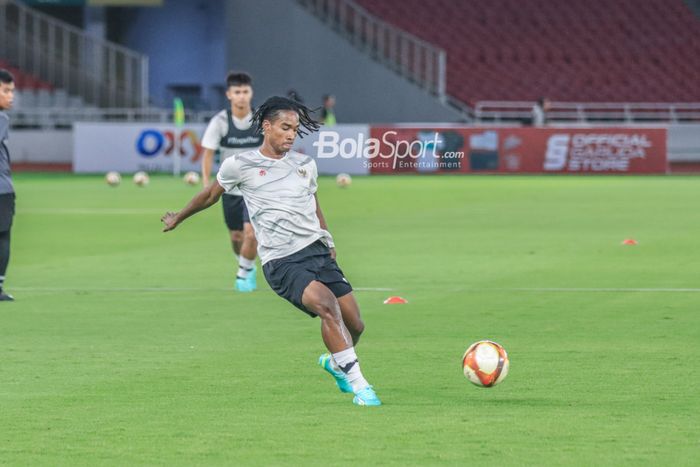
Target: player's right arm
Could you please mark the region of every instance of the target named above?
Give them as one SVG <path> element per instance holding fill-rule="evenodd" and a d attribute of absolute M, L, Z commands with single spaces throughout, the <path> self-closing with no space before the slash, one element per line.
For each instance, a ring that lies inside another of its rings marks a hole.
<path fill-rule="evenodd" d="M 205 148 L 202 160 L 202 164 L 201 173 L 202 182 L 205 187 L 209 185 L 211 170 L 213 165 L 214 153 L 215 152 L 213 149 Z"/>
<path fill-rule="evenodd" d="M 219 113 L 212 118 L 208 125 L 202 138 L 201 144 L 204 149 L 201 167 L 202 171 L 201 175 L 203 186 L 207 187 L 209 184 L 215 151 L 219 149 L 221 138 L 227 133 L 226 120 L 221 118 L 221 114 Z"/>
<path fill-rule="evenodd" d="M 216 181 L 214 181 L 197 194 L 180 212 L 168 212 L 160 219 L 165 225 L 162 232 L 167 232 L 173 230 L 182 222 L 189 217 L 215 204 L 226 190 Z"/>

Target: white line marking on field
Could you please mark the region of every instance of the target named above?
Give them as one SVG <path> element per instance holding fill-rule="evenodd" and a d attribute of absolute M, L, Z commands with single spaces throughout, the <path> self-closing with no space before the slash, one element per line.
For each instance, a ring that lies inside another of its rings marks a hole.
<path fill-rule="evenodd" d="M 53 215 L 137 215 L 150 215 L 161 214 L 166 210 L 139 208 L 132 209 L 112 208 L 76 208 L 36 209 L 26 208 L 17 210 L 17 214 L 30 214 Z"/>
<path fill-rule="evenodd" d="M 657 292 L 680 293 L 696 293 L 700 292 L 700 288 L 514 288 L 504 290 L 521 291 L 546 292 Z"/>
<path fill-rule="evenodd" d="M 541 287 L 539 288 L 458 288 L 448 289 L 449 292 L 525 292 L 548 293 L 700 293 L 700 288 L 563 288 Z M 32 286 L 26 287 L 19 286 L 11 288 L 18 291 L 39 292 L 161 292 L 231 292 L 233 288 L 195 287 L 46 287 Z M 360 292 L 389 292 L 396 291 L 396 288 L 382 287 L 357 287 L 353 290 Z M 408 287 L 402 290 L 406 292 L 432 290 L 446 290 L 440 287 L 428 288 L 414 288 Z M 270 292 L 271 290 L 264 288 L 260 292 Z"/>
<path fill-rule="evenodd" d="M 453 292 L 542 292 L 586 293 L 590 292 L 597 293 L 601 292 L 614 293 L 634 293 L 638 292 L 645 293 L 700 293 L 700 288 L 627 288 L 623 287 L 615 288 L 602 288 L 598 287 L 586 288 L 564 287 L 527 287 L 523 288 L 455 288 L 450 290 Z"/>
<path fill-rule="evenodd" d="M 195 287 L 31 287 L 33 286 L 26 287 L 18 286 L 12 288 L 12 290 L 23 291 L 48 292 L 223 292 L 228 292 L 234 290 L 231 288 L 217 288 Z M 387 288 L 356 287 L 354 291 L 391 291 L 395 289 Z M 259 291 L 268 292 L 272 290 L 266 288 Z"/>

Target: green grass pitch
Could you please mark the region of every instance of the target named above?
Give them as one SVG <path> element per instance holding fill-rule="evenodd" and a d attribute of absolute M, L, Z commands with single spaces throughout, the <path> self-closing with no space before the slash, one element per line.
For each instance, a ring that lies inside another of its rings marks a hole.
<path fill-rule="evenodd" d="M 356 408 L 315 362 L 323 350 L 318 325 L 270 291 L 259 270 L 260 291 L 246 296 L 232 292 L 235 270 L 219 205 L 193 218 L 168 235 L 160 233 L 160 214 L 180 208 L 197 190 L 167 176 L 154 177 L 147 188 L 137 188 L 126 178 L 119 188 L 109 188 L 100 177 L 18 174 L 15 178 L 18 197 L 7 289 L 18 301 L 0 304 L 0 465 L 498 465 L 698 465 L 700 434 L 700 213 L 700 179 L 686 177 L 356 177 L 350 189 L 338 189 L 331 177 L 320 180 L 319 197 L 338 247 L 338 261 L 357 291 L 367 329 L 358 350 L 363 370 L 386 405 L 379 408 Z M 510 376 L 492 390 L 474 387 L 461 375 L 461 354 L 472 341 L 490 337 L 504 345 L 512 359 Z M 382 305 L 389 294 L 408 298 L 408 305 Z M 639 246 L 621 246 L 623 238 L 637 238 Z"/>

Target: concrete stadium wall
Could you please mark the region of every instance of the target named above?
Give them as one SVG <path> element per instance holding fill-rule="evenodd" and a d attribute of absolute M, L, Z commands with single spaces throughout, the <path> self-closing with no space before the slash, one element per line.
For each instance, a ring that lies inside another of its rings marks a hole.
<path fill-rule="evenodd" d="M 68 164 L 72 163 L 73 151 L 73 130 L 17 130 L 11 129 L 8 143 L 8 147 L 13 165 L 16 164 Z"/>
<path fill-rule="evenodd" d="M 257 104 L 272 95 L 284 95 L 290 89 L 296 89 L 307 104 L 320 107 L 322 94 L 334 94 L 337 99 L 336 112 L 339 123 L 434 122 L 460 122 L 460 114 L 442 105 L 433 97 L 390 71 L 361 52 L 292 0 L 230 0 L 226 4 L 228 55 L 227 68 L 249 71 L 254 77 Z"/>
<path fill-rule="evenodd" d="M 149 59 L 149 89 L 154 105 L 168 107 L 172 105 L 167 87 L 174 85 L 202 85 L 202 98 L 212 107 L 218 107 L 224 97 L 218 87 L 224 85 L 226 72 L 226 22 L 224 14 L 225 0 L 192 1 L 188 0 L 167 0 L 167 7 L 155 8 L 128 8 L 128 16 L 112 19 L 124 29 L 119 33 L 121 42 L 128 47 L 148 55 Z"/>

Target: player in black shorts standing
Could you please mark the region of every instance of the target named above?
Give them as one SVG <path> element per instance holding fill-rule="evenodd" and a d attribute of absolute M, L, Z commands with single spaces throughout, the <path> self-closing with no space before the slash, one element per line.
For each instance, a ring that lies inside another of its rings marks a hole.
<path fill-rule="evenodd" d="M 252 80 L 248 73 L 231 73 L 227 76 L 226 83 L 227 87 L 226 96 L 232 105 L 214 116 L 207 127 L 201 144 L 205 150 L 202 162 L 202 180 L 205 187 L 209 185 L 215 152 L 219 150 L 222 163 L 227 158 L 248 150 L 258 148 L 262 143 L 262 137 L 251 124 L 252 110 L 251 103 L 253 95 Z M 221 197 L 225 222 L 229 230 L 233 250 L 239 264 L 236 280 L 236 289 L 243 292 L 249 292 L 256 289 L 256 274 L 255 263 L 257 244 L 254 232 L 249 220 L 246 205 L 239 190 L 234 190 Z"/>
<path fill-rule="evenodd" d="M 15 195 L 11 175 L 9 151 L 6 144 L 9 130 L 9 118 L 4 111 L 12 108 L 14 96 L 14 77 L 6 70 L 0 68 L 0 301 L 11 301 L 15 299 L 10 295 L 5 293 L 3 289 L 10 253 L 10 234 L 15 208 Z"/>

